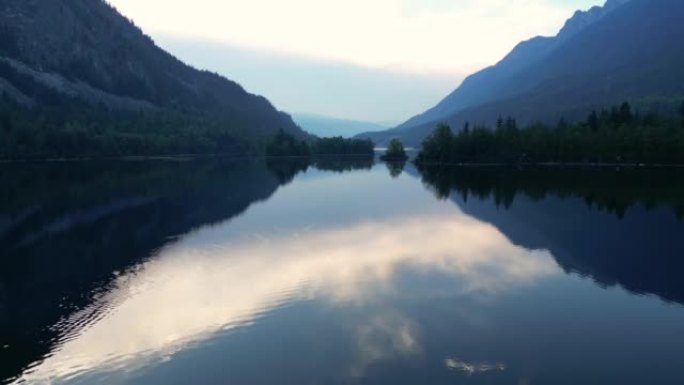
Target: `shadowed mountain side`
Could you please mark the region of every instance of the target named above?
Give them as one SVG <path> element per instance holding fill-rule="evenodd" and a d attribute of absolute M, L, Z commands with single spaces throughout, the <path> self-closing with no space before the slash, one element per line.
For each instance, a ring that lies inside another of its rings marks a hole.
<path fill-rule="evenodd" d="M 435 107 L 417 116 L 402 124 L 397 128 L 408 128 L 434 122 L 447 117 L 461 110 L 518 93 L 523 89 L 508 87 L 508 83 L 512 81 L 518 73 L 533 66 L 545 58 L 565 42 L 579 33 L 589 26 L 600 21 L 617 8 L 629 0 L 609 0 L 604 7 L 594 7 L 585 12 L 579 11 L 567 21 L 565 25 L 555 37 L 546 37 L 538 36 L 518 44 L 510 53 L 494 66 L 489 67 L 466 78 L 462 84 Z"/>
<path fill-rule="evenodd" d="M 561 267 L 567 271 L 591 278 L 602 286 L 620 286 L 637 294 L 654 294 L 665 300 L 684 304 L 684 285 L 679 274 L 684 268 L 684 240 L 681 236 L 684 230 L 684 202 L 681 183 L 673 185 L 673 181 L 682 180 L 680 172 L 617 172 L 586 170 L 569 171 L 560 175 L 552 171 L 537 170 L 521 171 L 486 169 L 427 168 L 422 171 L 423 182 L 439 197 L 452 200 L 467 214 L 494 225 L 514 243 L 530 249 L 548 249 Z"/>

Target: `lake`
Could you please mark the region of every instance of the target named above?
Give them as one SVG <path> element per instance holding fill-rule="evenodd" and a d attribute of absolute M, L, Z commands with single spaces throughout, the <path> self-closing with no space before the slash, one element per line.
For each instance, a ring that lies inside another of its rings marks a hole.
<path fill-rule="evenodd" d="M 0 382 L 12 384 L 309 384 L 683 384 L 684 375 L 684 172 L 673 170 L 434 168 L 417 169 L 414 165 L 387 165 L 367 160 L 278 161 L 221 159 L 0 164 Z"/>

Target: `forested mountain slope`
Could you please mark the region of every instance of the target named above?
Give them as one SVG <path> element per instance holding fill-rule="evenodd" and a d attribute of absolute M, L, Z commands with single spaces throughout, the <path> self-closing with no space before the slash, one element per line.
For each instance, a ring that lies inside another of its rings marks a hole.
<path fill-rule="evenodd" d="M 160 48 L 138 28 L 103 0 L 1 0 L 0 6 L 0 124 L 5 137 L 0 148 L 0 157 L 55 155 L 137 154 L 181 152 L 220 152 L 226 150 L 257 148 L 281 128 L 300 137 L 306 136 L 287 115 L 276 110 L 265 98 L 247 93 L 240 85 L 216 74 L 198 70 L 186 65 Z"/>

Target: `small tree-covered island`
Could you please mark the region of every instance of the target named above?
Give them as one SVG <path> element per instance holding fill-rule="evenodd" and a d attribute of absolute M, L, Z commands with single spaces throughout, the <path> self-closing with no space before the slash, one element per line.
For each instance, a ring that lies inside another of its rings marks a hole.
<path fill-rule="evenodd" d="M 381 157 L 383 161 L 392 162 L 403 162 L 408 160 L 408 156 L 402 143 L 402 142 L 397 139 L 392 139 L 389 144 L 386 153 Z"/>
<path fill-rule="evenodd" d="M 455 134 L 447 124 L 438 124 L 432 134 L 423 141 L 422 149 L 415 161 L 420 164 L 482 164 L 505 165 L 540 164 L 597 164 L 620 165 L 636 164 L 653 165 L 684 165 L 684 103 L 679 107 L 676 115 L 662 117 L 654 113 L 642 114 L 635 112 L 628 102 L 608 110 L 592 111 L 584 121 L 570 123 L 562 119 L 555 125 L 539 123 L 521 129 L 514 118 L 498 118 L 495 129 L 479 125 L 471 129 L 469 122 Z"/>

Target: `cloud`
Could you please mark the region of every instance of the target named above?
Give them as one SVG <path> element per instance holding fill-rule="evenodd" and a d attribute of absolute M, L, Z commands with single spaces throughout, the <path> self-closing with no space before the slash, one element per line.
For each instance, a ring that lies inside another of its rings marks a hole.
<path fill-rule="evenodd" d="M 196 0 L 192 1 L 146 0 L 110 0 L 110 2 L 148 31 L 187 38 L 196 38 L 249 48 L 345 62 L 368 67 L 418 72 L 457 73 L 470 72 L 497 61 L 518 42 L 539 34 L 554 34 L 576 6 L 598 4 L 597 0 L 579 0 L 571 3 L 546 0 L 340 0 L 254 0 L 247 2 L 240 0 Z"/>

